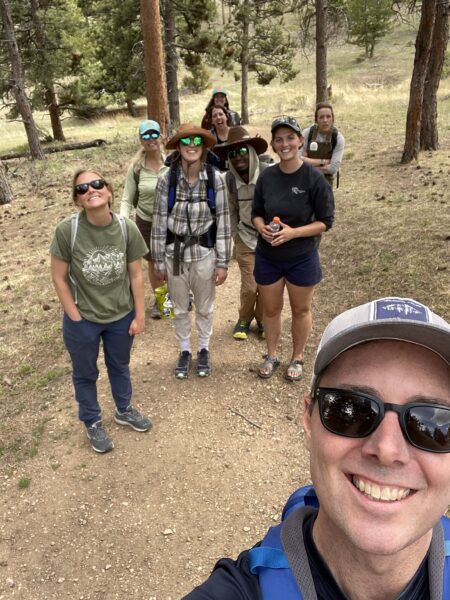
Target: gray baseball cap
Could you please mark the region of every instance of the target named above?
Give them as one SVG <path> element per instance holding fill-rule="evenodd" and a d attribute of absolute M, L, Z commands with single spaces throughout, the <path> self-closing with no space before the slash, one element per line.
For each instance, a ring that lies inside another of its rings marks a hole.
<path fill-rule="evenodd" d="M 311 388 L 315 388 L 317 376 L 343 352 L 362 343 L 373 340 L 395 340 L 413 343 L 427 348 L 441 356 L 450 365 L 450 324 L 433 312 L 426 306 L 412 299 L 393 297 L 385 297 L 350 309 L 342 313 L 333 319 L 326 328 L 319 344 L 314 365 L 314 371 Z"/>

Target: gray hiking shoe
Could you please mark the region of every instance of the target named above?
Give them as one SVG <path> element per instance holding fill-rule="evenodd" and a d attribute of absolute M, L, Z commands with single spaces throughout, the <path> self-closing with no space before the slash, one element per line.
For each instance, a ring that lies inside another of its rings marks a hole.
<path fill-rule="evenodd" d="M 116 409 L 114 416 L 115 422 L 122 425 L 127 425 L 131 427 L 135 430 L 140 432 L 144 432 L 149 430 L 152 426 L 151 420 L 144 416 L 135 408 L 130 405 L 125 411 L 121 412 Z"/>
<path fill-rule="evenodd" d="M 113 441 L 107 432 L 101 420 L 93 424 L 92 426 L 86 427 L 87 436 L 90 441 L 93 450 L 99 453 L 104 453 L 109 451 L 113 449 L 114 445 Z"/>
<path fill-rule="evenodd" d="M 161 319 L 161 314 L 156 302 L 156 299 L 150 310 L 150 317 L 153 319 Z"/>

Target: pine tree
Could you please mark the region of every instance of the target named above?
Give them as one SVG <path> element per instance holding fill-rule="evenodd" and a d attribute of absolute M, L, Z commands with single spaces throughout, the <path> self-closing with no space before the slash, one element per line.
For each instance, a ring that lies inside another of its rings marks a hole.
<path fill-rule="evenodd" d="M 372 58 L 374 53 L 374 49 L 377 42 L 385 36 L 390 30 L 392 26 L 393 11 L 392 6 L 392 0 L 348 0 L 346 4 L 346 10 L 348 18 L 349 36 L 349 42 L 365 49 L 365 54 L 366 58 Z"/>

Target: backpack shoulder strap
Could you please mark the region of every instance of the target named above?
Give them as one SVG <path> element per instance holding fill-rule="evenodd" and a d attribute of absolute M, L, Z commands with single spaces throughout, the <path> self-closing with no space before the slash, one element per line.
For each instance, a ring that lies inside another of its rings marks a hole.
<path fill-rule="evenodd" d="M 442 598 L 446 599 L 450 597 L 450 519 L 446 517 L 441 517 L 441 523 L 443 528 L 444 534 L 444 563 L 443 586 L 443 593 Z"/>
<path fill-rule="evenodd" d="M 337 128 L 333 126 L 331 139 L 332 149 L 333 151 L 337 143 L 338 132 Z"/>
<path fill-rule="evenodd" d="M 211 164 L 207 163 L 206 165 L 207 177 L 207 198 L 209 207 L 212 213 L 215 213 L 216 209 L 215 196 L 216 198 L 215 187 L 215 169 Z"/>
<path fill-rule="evenodd" d="M 119 223 L 126 246 L 127 246 L 128 240 L 128 229 L 126 221 L 124 216 L 117 214 L 116 215 L 117 219 L 118 218 Z"/>
<path fill-rule="evenodd" d="M 79 212 L 71 214 L 71 228 L 70 249 L 72 253 L 74 247 L 78 228 L 79 220 Z"/>
<path fill-rule="evenodd" d="M 169 180 L 168 203 L 168 211 L 170 215 L 176 201 L 176 191 L 178 175 L 178 169 L 177 165 L 172 163 L 169 168 Z"/>
<path fill-rule="evenodd" d="M 317 124 L 316 125 L 315 123 L 311 125 L 309 131 L 307 143 L 309 146 L 309 144 L 313 139 L 313 135 L 315 140 L 315 137 L 316 139 L 318 129 Z"/>
<path fill-rule="evenodd" d="M 237 197 L 237 186 L 235 178 L 231 172 L 227 170 L 225 177 L 225 179 L 227 187 L 229 194 L 230 194 Z"/>
<path fill-rule="evenodd" d="M 303 600 L 302 594 L 299 589 L 284 552 L 281 540 L 281 531 L 282 523 L 277 526 L 270 528 L 259 546 L 251 549 L 248 554 L 249 564 L 251 572 L 258 575 L 263 600 L 275 600 L 279 598 L 286 600 Z M 283 510 L 282 521 L 294 510 L 303 506 L 318 506 L 317 496 L 312 486 L 305 486 L 294 492 L 288 500 Z"/>

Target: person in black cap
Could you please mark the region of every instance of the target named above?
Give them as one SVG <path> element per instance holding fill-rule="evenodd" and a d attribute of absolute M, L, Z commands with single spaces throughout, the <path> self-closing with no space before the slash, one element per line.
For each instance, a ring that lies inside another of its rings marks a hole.
<path fill-rule="evenodd" d="M 247 340 L 251 323 L 255 318 L 258 335 L 264 336 L 263 315 L 262 303 L 253 273 L 255 264 L 255 253 L 258 234 L 251 220 L 252 203 L 257 179 L 261 172 L 269 165 L 258 158 L 267 150 L 268 144 L 264 139 L 258 136 L 251 136 L 247 130 L 241 126 L 230 128 L 227 142 L 215 147 L 215 152 L 223 161 L 228 160 L 228 171 L 225 176 L 230 212 L 231 232 L 235 245 L 235 252 L 241 275 L 239 318 L 233 329 L 233 337 L 238 340 Z"/>
<path fill-rule="evenodd" d="M 205 129 L 210 129 L 212 126 L 210 111 L 213 106 L 219 106 L 223 107 L 227 110 L 229 118 L 229 124 L 232 126 L 236 126 L 241 124 L 241 116 L 235 111 L 230 109 L 227 95 L 228 95 L 227 89 L 223 85 L 218 85 L 213 88 L 210 100 L 205 108 L 205 113 L 200 126 Z"/>
<path fill-rule="evenodd" d="M 311 389 L 305 400 L 303 420 L 312 483 L 293 493 L 284 508 L 282 522 L 269 530 L 260 543 L 240 554 L 236 561 L 226 558 L 220 559 L 208 580 L 186 596 L 187 600 L 450 600 L 450 519 L 443 517 L 450 502 L 450 324 L 419 302 L 406 298 L 390 297 L 376 300 L 348 310 L 334 318 L 324 332 L 317 352 Z"/>
<path fill-rule="evenodd" d="M 261 378 L 270 378 L 280 363 L 277 354 L 277 345 L 281 330 L 281 315 L 285 287 L 287 288 L 292 314 L 292 328 L 293 348 L 291 358 L 285 374 L 289 381 L 299 381 L 303 374 L 303 354 L 312 326 L 311 307 L 315 286 L 323 279 L 318 251 L 320 236 L 332 226 L 334 218 L 334 200 L 331 188 L 318 170 L 303 162 L 299 154 L 304 140 L 298 122 L 291 116 L 283 116 L 274 120 L 271 127 L 273 149 L 278 155 L 281 162 L 262 173 L 257 182 L 253 202 L 252 221 L 259 234 L 254 273 L 263 304 L 265 334 L 267 346 L 267 353 L 257 371 Z M 275 232 L 271 222 L 275 217 L 279 224 Z"/>

